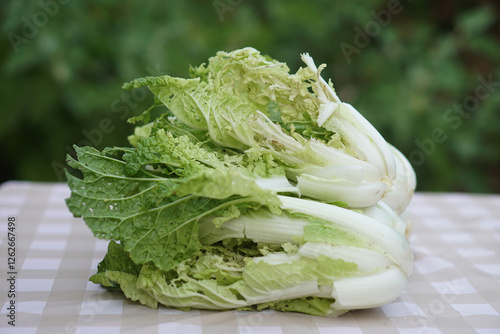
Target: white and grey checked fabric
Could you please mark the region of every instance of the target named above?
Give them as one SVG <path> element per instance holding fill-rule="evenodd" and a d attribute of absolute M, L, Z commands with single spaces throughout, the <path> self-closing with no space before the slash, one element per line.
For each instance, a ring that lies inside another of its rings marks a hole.
<path fill-rule="evenodd" d="M 81 219 L 73 218 L 63 202 L 70 192 L 65 184 L 18 182 L 7 182 L 0 187 L 0 267 L 3 274 L 0 285 L 0 333 L 198 333 L 202 334 L 259 333 L 267 334 L 342 333 L 500 333 L 500 195 L 441 194 L 417 193 L 412 204 L 413 228 L 410 240 L 415 256 L 414 269 L 405 291 L 397 300 L 383 307 L 351 312 L 335 319 L 272 311 L 244 312 L 179 311 L 165 308 L 151 309 L 125 299 L 120 293 L 111 293 L 88 281 L 106 252 L 107 242 L 96 239 Z M 7 309 L 9 304 L 7 274 L 7 220 L 10 215 L 16 217 L 16 327 L 8 326 Z"/>

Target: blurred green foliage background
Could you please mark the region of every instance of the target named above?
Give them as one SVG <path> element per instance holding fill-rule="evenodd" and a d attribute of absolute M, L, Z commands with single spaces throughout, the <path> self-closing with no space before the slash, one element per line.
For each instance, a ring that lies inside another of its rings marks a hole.
<path fill-rule="evenodd" d="M 330 1 L 259 1 L 242 0 L 134 2 L 121 0 L 85 1 L 67 0 L 3 1 L 0 10 L 0 114 L 0 139 L 1 145 L 0 182 L 11 180 L 62 181 L 66 154 L 72 153 L 72 144 L 90 144 L 100 149 L 109 146 L 127 145 L 126 138 L 133 128 L 125 119 L 140 113 L 152 103 L 152 95 L 144 91 L 133 92 L 121 90 L 122 83 L 148 75 L 188 76 L 189 65 L 199 65 L 220 50 L 230 51 L 249 45 L 276 59 L 287 62 L 293 73 L 301 66 L 300 53 L 308 51 L 318 64 L 326 63 L 323 78 L 331 78 L 341 99 L 352 104 L 392 143 L 408 157 L 416 169 L 419 191 L 500 192 L 500 139 L 497 128 L 500 124 L 500 5 L 493 0 L 475 1 L 438 0 L 434 1 L 384 0 Z"/>

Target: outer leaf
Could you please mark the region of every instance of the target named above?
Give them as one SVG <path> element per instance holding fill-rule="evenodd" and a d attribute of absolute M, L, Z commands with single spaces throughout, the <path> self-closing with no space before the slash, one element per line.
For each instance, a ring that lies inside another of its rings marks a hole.
<path fill-rule="evenodd" d="M 150 155 L 154 158 L 158 156 L 150 152 L 143 152 L 142 156 L 145 160 L 139 160 L 129 163 L 102 153 L 90 148 L 77 148 L 78 160 L 70 159 L 70 165 L 83 173 L 84 180 L 68 174 L 68 183 L 72 190 L 71 196 L 67 201 L 68 206 L 76 217 L 82 216 L 87 224 L 98 238 L 120 240 L 135 263 L 143 264 L 151 261 L 162 270 L 168 271 L 202 247 L 198 239 L 198 220 L 207 215 L 224 216 L 224 210 L 234 210 L 234 206 L 242 205 L 247 209 L 248 205 L 259 207 L 264 204 L 277 212 L 280 203 L 275 194 L 271 191 L 260 188 L 254 181 L 235 169 L 219 170 L 200 166 L 198 170 L 192 168 L 203 156 L 197 159 L 183 161 L 184 170 L 194 175 L 183 179 L 158 177 L 144 170 L 142 166 Z M 130 176 L 131 165 L 136 166 L 134 176 Z M 135 153 L 125 149 L 126 155 L 131 156 Z M 114 155 L 121 150 L 107 150 Z M 212 157 L 211 162 L 224 165 Z M 145 148 L 139 145 L 138 150 Z"/>
<path fill-rule="evenodd" d="M 68 174 L 69 184 L 72 190 L 71 196 L 67 201 L 68 206 L 75 216 L 82 217 L 98 238 L 120 240 L 126 251 L 129 251 L 134 262 L 140 264 L 152 261 L 159 267 L 167 271 L 201 247 L 198 240 L 196 220 L 200 213 L 197 208 L 202 207 L 208 210 L 220 204 L 214 200 L 189 196 L 182 197 L 172 196 L 177 184 L 167 179 L 154 178 L 141 171 L 136 178 L 128 177 L 124 171 L 125 162 L 114 159 L 89 149 L 78 149 L 79 161 L 73 159 L 71 164 L 81 170 L 86 177 L 82 180 Z"/>

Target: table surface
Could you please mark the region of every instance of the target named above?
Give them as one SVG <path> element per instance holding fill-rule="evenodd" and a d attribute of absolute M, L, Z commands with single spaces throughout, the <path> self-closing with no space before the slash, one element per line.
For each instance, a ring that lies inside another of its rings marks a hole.
<path fill-rule="evenodd" d="M 500 195 L 479 195 L 448 193 L 417 193 L 412 202 L 413 227 L 410 244 L 415 256 L 414 268 L 404 293 L 392 303 L 373 309 L 353 311 L 335 319 L 275 311 L 247 312 L 228 311 L 220 312 L 194 310 L 187 312 L 162 307 L 151 309 L 126 299 L 122 294 L 109 292 L 88 281 L 106 252 L 107 242 L 95 238 L 82 220 L 73 218 L 63 201 L 70 194 L 66 184 L 19 182 L 10 181 L 0 186 L 0 267 L 2 271 L 0 301 L 1 306 L 0 333 L 200 333 L 204 334 L 255 333 L 451 333 L 500 333 Z M 15 217 L 15 265 L 10 269 L 8 265 L 8 217 Z M 11 301 L 15 302 L 15 327 L 8 325 Z M 15 277 L 15 297 L 9 295 L 11 275 Z"/>

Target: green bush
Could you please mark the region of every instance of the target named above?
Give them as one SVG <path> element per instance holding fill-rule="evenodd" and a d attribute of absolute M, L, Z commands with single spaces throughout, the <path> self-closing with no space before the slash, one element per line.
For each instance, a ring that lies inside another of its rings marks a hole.
<path fill-rule="evenodd" d="M 1 181 L 12 179 L 61 182 L 66 154 L 72 153 L 72 144 L 91 144 L 99 148 L 126 144 L 126 137 L 133 128 L 125 119 L 141 112 L 151 104 L 153 96 L 145 91 L 122 91 L 121 84 L 137 77 L 165 74 L 187 77 L 189 65 L 199 65 L 220 50 L 229 51 L 249 45 L 281 61 L 286 61 L 294 72 L 301 66 L 300 53 L 309 52 L 316 62 L 328 64 L 322 76 L 331 79 L 341 99 L 352 104 L 392 143 L 408 157 L 417 171 L 419 191 L 451 191 L 496 192 L 500 191 L 500 141 L 496 128 L 500 121 L 500 57 L 498 7 L 493 1 L 478 4 L 444 1 L 431 2 L 366 0 L 349 2 L 319 1 L 254 1 L 232 0 L 137 2 L 112 0 L 98 1 L 42 0 L 38 2 L 19 0 L 5 3 L 0 10 L 2 40 L 0 44 L 1 107 L 0 138 L 2 145 Z"/>

